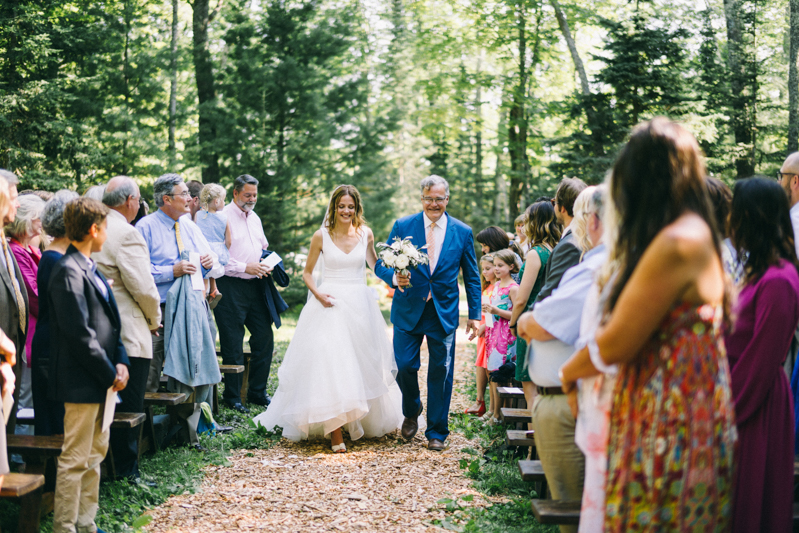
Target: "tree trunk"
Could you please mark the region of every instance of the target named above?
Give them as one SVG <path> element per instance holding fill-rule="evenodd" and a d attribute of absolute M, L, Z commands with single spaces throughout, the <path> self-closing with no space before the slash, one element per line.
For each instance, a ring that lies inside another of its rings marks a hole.
<path fill-rule="evenodd" d="M 724 6 L 728 43 L 728 62 L 731 75 L 731 99 L 730 120 L 739 154 L 735 162 L 737 179 L 748 177 L 754 174 L 754 161 L 750 159 L 752 152 L 752 124 L 750 95 L 746 92 L 748 73 L 746 53 L 743 37 L 744 31 L 741 11 L 744 0 L 724 0 Z"/>
<path fill-rule="evenodd" d="M 170 166 L 174 167 L 176 160 L 176 145 L 175 141 L 176 119 L 177 83 L 177 51 L 178 29 L 178 4 L 179 0 L 172 0 L 171 50 L 170 69 L 171 70 L 170 85 L 169 117 L 168 146 Z M 174 168 L 170 169 L 174 171 Z"/>
<path fill-rule="evenodd" d="M 557 0 L 551 0 L 550 2 L 555 11 L 555 13 L 560 29 L 569 49 L 574 65 L 579 77 L 582 94 L 585 96 L 590 96 L 590 87 L 583 63 L 580 57 L 565 14 Z"/>
<path fill-rule="evenodd" d="M 790 0 L 790 31 L 789 72 L 788 86 L 789 98 L 789 116 L 787 154 L 799 151 L 799 73 L 797 70 L 797 62 L 799 59 L 799 0 Z"/>
<path fill-rule="evenodd" d="M 527 46 L 526 23 L 526 14 L 524 5 L 520 3 L 517 10 L 519 64 L 518 69 L 519 80 L 513 95 L 511 107 L 509 113 L 508 135 L 511 164 L 509 200 L 509 219 L 514 220 L 520 212 L 520 204 L 524 194 L 524 190 L 527 183 L 528 163 L 526 150 L 527 146 L 527 124 L 524 106 L 525 100 L 527 75 L 526 66 Z"/>
<path fill-rule="evenodd" d="M 209 0 L 195 0 L 193 6 L 193 58 L 198 95 L 199 111 L 199 129 L 200 161 L 202 165 L 202 179 L 204 183 L 219 183 L 220 177 L 218 158 L 215 147 L 216 139 L 216 107 L 213 66 L 208 46 L 208 27 L 212 15 L 209 11 Z"/>
<path fill-rule="evenodd" d="M 475 143 L 475 157 L 474 162 L 475 170 L 474 174 L 475 192 L 475 204 L 478 210 L 476 214 L 482 216 L 484 206 L 483 201 L 483 174 L 482 170 L 483 162 L 482 137 L 482 96 L 480 79 L 482 56 L 482 49 L 477 60 L 476 77 L 477 77 L 475 101 L 475 106 L 477 118 L 476 122 Z"/>

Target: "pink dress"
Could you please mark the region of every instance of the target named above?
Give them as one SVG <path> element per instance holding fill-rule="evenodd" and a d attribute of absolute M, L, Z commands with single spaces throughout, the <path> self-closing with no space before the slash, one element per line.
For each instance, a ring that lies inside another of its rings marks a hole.
<path fill-rule="evenodd" d="M 491 329 L 486 328 L 486 345 L 485 350 L 488 358 L 487 369 L 490 373 L 497 370 L 504 364 L 516 360 L 515 347 L 516 337 L 510 333 L 509 320 L 493 314 L 494 325 Z M 501 287 L 497 283 L 491 299 L 492 305 L 502 310 L 513 310 L 513 305 L 509 293 L 511 288 L 519 286 L 515 282 L 511 282 L 507 287 Z"/>

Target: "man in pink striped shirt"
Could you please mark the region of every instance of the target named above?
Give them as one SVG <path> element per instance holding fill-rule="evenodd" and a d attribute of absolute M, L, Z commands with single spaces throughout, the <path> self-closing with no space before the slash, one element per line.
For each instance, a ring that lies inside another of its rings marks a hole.
<path fill-rule="evenodd" d="M 266 406 L 271 401 L 265 390 L 270 371 L 274 344 L 272 326 L 273 319 L 268 309 L 260 279 L 270 274 L 271 269 L 260 264 L 263 251 L 267 249 L 268 244 L 260 218 L 253 212 L 257 199 L 258 180 L 249 175 L 241 175 L 234 180 L 233 201 L 224 208 L 230 232 L 230 258 L 225 268 L 225 276 L 217 279 L 218 289 L 224 296 L 214 310 L 219 333 L 223 364 L 230 365 L 244 365 L 243 346 L 245 325 L 251 334 L 249 342 L 251 351 L 247 402 Z M 250 412 L 241 402 L 242 374 L 224 374 L 225 387 L 222 401 L 230 408 L 243 413 Z"/>

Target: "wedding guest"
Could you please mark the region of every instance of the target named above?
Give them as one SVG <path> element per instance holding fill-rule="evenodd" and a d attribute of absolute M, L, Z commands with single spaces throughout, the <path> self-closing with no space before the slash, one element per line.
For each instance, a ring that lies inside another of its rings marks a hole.
<path fill-rule="evenodd" d="M 196 214 L 201 208 L 200 194 L 204 186 L 202 182 L 195 180 L 189 180 L 187 184 L 191 199 L 189 204 L 190 208 L 190 216 L 192 221 L 195 221 Z"/>
<path fill-rule="evenodd" d="M 603 373 L 582 378 L 579 387 L 579 409 L 575 429 L 575 442 L 585 456 L 585 470 L 579 533 L 602 533 L 605 513 L 605 491 L 610 404 L 617 368 L 608 366 Z M 603 218 L 607 192 L 606 185 L 590 187 L 579 196 L 574 207 L 575 219 L 572 224 L 573 231 L 581 249 L 589 250 L 600 246 L 604 231 Z M 579 349 L 585 346 L 589 338 L 593 338 L 602 316 L 598 279 L 595 270 L 592 282 L 587 292 L 580 319 L 579 334 L 575 347 Z M 569 374 L 570 358 L 562 367 L 564 376 Z"/>
<path fill-rule="evenodd" d="M 173 410 L 178 418 L 183 438 L 195 451 L 204 452 L 205 448 L 200 445 L 197 429 L 203 402 L 211 403 L 212 386 L 220 381 L 220 376 L 209 309 L 203 292 L 192 290 L 190 276 L 198 270 L 189 260 L 191 252 L 198 254 L 202 276 L 214 275 L 215 261 L 209 245 L 199 229 L 190 219 L 190 193 L 182 178 L 176 174 L 163 174 L 153 184 L 155 202 L 159 209 L 140 220 L 136 226 L 147 244 L 150 258 L 150 269 L 160 296 L 162 324 L 152 336 L 153 354 L 147 384 L 147 391 L 158 391 L 161 371 L 169 377 L 167 388 L 172 392 L 188 394 L 188 400 Z M 176 316 L 178 309 L 183 311 L 183 317 Z"/>
<path fill-rule="evenodd" d="M 537 303 L 547 298 L 558 285 L 564 272 L 578 263 L 581 255 L 581 251 L 574 241 L 570 227 L 573 216 L 573 208 L 574 202 L 580 193 L 586 188 L 586 184 L 578 178 L 564 178 L 559 184 L 554 201 L 555 216 L 563 228 L 560 240 L 553 250 L 545 268 L 545 281 L 535 301 Z"/>
<path fill-rule="evenodd" d="M 116 407 L 120 412 L 135 413 L 144 413 L 144 398 L 152 357 L 153 348 L 151 334 L 159 329 L 161 322 L 160 296 L 151 273 L 149 251 L 143 237 L 130 223 L 138 212 L 141 198 L 139 187 L 133 179 L 125 176 L 116 176 L 109 181 L 106 187 L 103 202 L 109 209 L 107 220 L 107 232 L 115 237 L 106 242 L 101 251 L 91 254 L 98 268 L 110 282 L 119 308 L 122 328 L 121 339 L 130 361 L 128 386 L 120 393 L 121 403 Z M 138 466 L 138 428 L 111 429 L 110 441 L 116 474 L 120 478 L 135 480 L 140 477 Z"/>
<path fill-rule="evenodd" d="M 495 286 L 489 302 L 481 304 L 483 313 L 492 315 L 493 326 L 485 330 L 485 349 L 487 361 L 487 369 L 490 375 L 506 364 L 516 361 L 515 345 L 516 337 L 510 332 L 509 321 L 518 289 L 518 285 L 511 277 L 511 273 L 518 272 L 520 265 L 515 253 L 508 249 L 499 251 L 492 254 L 494 266 Z M 500 423 L 500 410 L 501 404 L 497 390 L 498 384 L 497 379 L 490 379 L 490 403 L 492 415 L 488 423 L 495 425 Z"/>
<path fill-rule="evenodd" d="M 90 198 L 95 200 L 101 202 L 104 195 L 106 185 L 93 185 L 88 188 L 83 194 L 84 197 Z"/>
<path fill-rule="evenodd" d="M 19 408 L 33 408 L 31 389 L 31 345 L 35 331 L 39 312 L 39 297 L 36 277 L 41 254 L 37 246 L 32 245 L 32 240 L 39 238 L 42 232 L 41 214 L 45 204 L 37 195 L 23 195 L 18 198 L 19 205 L 15 220 L 5 226 L 5 232 L 9 239 L 8 246 L 14 256 L 23 278 L 28 302 L 28 324 L 25 345 L 26 358 L 19 362 L 21 369 L 21 378 L 17 385 L 19 389 Z"/>
<path fill-rule="evenodd" d="M 772 180 L 757 177 L 736 182 L 730 219 L 731 239 L 744 262 L 745 281 L 736 305 L 734 328 L 724 336 L 730 368 L 735 405 L 735 420 L 738 430 L 738 455 L 732 523 L 734 531 L 747 532 L 752 531 L 787 532 L 792 530 L 794 439 L 793 404 L 789 382 L 781 367 L 799 321 L 799 274 L 787 200 L 779 185 Z"/>
<path fill-rule="evenodd" d="M 525 230 L 526 224 L 526 210 L 525 212 L 516 217 L 514 226 L 515 228 L 515 240 L 519 248 L 522 253 L 522 257 L 525 257 L 527 252 L 529 249 L 529 241 Z"/>
<path fill-rule="evenodd" d="M 604 312 L 609 317 L 561 373 L 564 391 L 574 395 L 576 379 L 597 373 L 592 360 L 600 367 L 613 364 L 620 366 L 610 416 L 604 531 L 704 529 L 722 531 L 730 528 L 736 432 L 729 369 L 722 344 L 721 325 L 727 315 L 724 273 L 720 253 L 720 244 L 712 228 L 715 224 L 704 178 L 705 170 L 698 143 L 683 127 L 662 117 L 637 125 L 617 159 L 610 178 L 610 216 L 618 221 L 609 262 L 601 277 L 603 291 L 609 286 Z"/>
<path fill-rule="evenodd" d="M 475 240 L 480 246 L 483 254 L 492 254 L 501 250 L 508 249 L 510 242 L 507 233 L 497 226 L 490 226 L 477 233 Z M 488 370 L 484 371 L 478 366 L 476 370 L 477 398 L 485 398 L 485 391 L 489 381 Z M 514 272 L 511 276 L 516 283 L 519 283 L 519 274 Z"/>
<path fill-rule="evenodd" d="M 531 345 L 528 354 L 528 370 L 530 378 L 537 385 L 537 393 L 531 407 L 533 428 L 535 432 L 536 446 L 553 499 L 578 500 L 582 496 L 584 483 L 585 457 L 575 442 L 576 420 L 561 387 L 562 383 L 558 371 L 573 353 L 579 336 L 582 312 L 591 286 L 598 270 L 605 264 L 608 254 L 604 245 L 587 239 L 586 225 L 582 223 L 579 234 L 572 234 L 575 243 L 582 242 L 586 249 L 581 251 L 583 261 L 566 271 L 557 287 L 548 298 L 536 304 L 532 311 L 524 314 L 518 321 L 518 333 Z M 601 193 L 595 200 L 596 186 L 584 189 L 570 207 L 573 214 L 576 207 L 582 213 L 598 212 L 601 205 Z M 576 531 L 576 526 L 561 526 L 561 532 Z"/>
<path fill-rule="evenodd" d="M 788 198 L 790 206 L 790 217 L 793 230 L 794 240 L 797 255 L 799 255 L 799 152 L 794 152 L 787 157 L 776 176 L 780 184 L 783 188 Z"/>
<path fill-rule="evenodd" d="M 476 360 L 475 365 L 478 378 L 478 383 L 482 381 L 483 386 L 477 388 L 476 404 L 466 409 L 465 413 L 481 417 L 486 414 L 485 397 L 485 385 L 488 381 L 487 360 L 485 337 L 485 333 L 487 328 L 486 315 L 483 314 L 477 332 L 472 334 L 468 340 L 472 340 L 477 336 L 476 351 Z M 496 279 L 494 272 L 493 254 L 484 254 L 480 259 L 482 299 L 483 303 L 490 302 L 493 292 Z M 493 326 L 493 318 L 491 323 Z"/>
<path fill-rule="evenodd" d="M 4 231 L 0 229 L 0 276 L 3 282 L 0 291 L 0 328 L 14 343 L 17 349 L 14 359 L 8 362 L 14 367 L 16 384 L 21 381 L 22 364 L 16 362 L 25 360 L 24 351 L 25 347 L 28 317 L 28 306 L 27 295 L 22 274 L 8 244 Z M 0 176 L 6 183 L 8 191 L 8 206 L 2 219 L 2 225 L 4 226 L 14 221 L 19 204 L 17 190 L 18 179 L 16 175 L 4 169 L 0 169 Z M 16 411 L 19 404 L 19 387 L 14 387 L 14 394 L 15 405 L 8 421 L 6 429 L 8 434 L 13 434 L 16 426 Z"/>
<path fill-rule="evenodd" d="M 0 399 L 9 394 L 13 394 L 16 379 L 13 367 L 17 358 L 17 347 L 14 341 L 7 336 L 4 330 L 0 328 Z M 4 220 L 9 210 L 13 208 L 9 192 L 9 185 L 2 173 L 6 171 L 0 171 L 0 220 Z M 0 428 L 0 486 L 1 488 L 4 476 L 10 472 L 7 453 L 5 423 Z M 4 324 L 10 322 L 5 315 L 7 310 L 0 308 L 0 318 Z M 0 421 L 6 421 L 3 413 L 2 402 L 0 400 Z M 0 295 L 1 299 L 7 298 Z"/>
<path fill-rule="evenodd" d="M 706 181 L 710 199 L 714 211 L 716 227 L 722 240 L 722 245 L 721 250 L 724 269 L 727 274 L 736 286 L 739 285 L 743 277 L 743 266 L 738 260 L 737 253 L 729 237 L 728 226 L 728 221 L 732 200 L 732 192 L 726 184 L 717 178 L 707 176 Z"/>
<path fill-rule="evenodd" d="M 223 211 L 227 218 L 230 237 L 229 260 L 225 268 L 225 276 L 217 280 L 219 291 L 225 295 L 219 302 L 214 311 L 220 335 L 220 345 L 224 365 L 244 365 L 243 343 L 245 325 L 250 333 L 249 387 L 247 394 L 247 402 L 268 407 L 271 399 L 265 390 L 270 372 L 274 347 L 272 324 L 277 319 L 269 311 L 260 279 L 270 274 L 273 269 L 260 263 L 268 244 L 260 218 L 254 213 L 258 192 L 258 180 L 247 174 L 235 178 L 233 189 L 233 200 Z M 245 413 L 250 412 L 241 402 L 242 374 L 225 374 L 223 401 L 229 408 Z"/>
<path fill-rule="evenodd" d="M 34 434 L 38 436 L 63 435 L 64 406 L 63 402 L 56 400 L 53 391 L 55 386 L 54 379 L 54 360 L 51 356 L 51 333 L 49 299 L 49 280 L 54 267 L 67 251 L 70 241 L 66 234 L 63 217 L 64 210 L 68 202 L 80 196 L 71 190 L 60 190 L 45 205 L 41 217 L 43 230 L 53 237 L 38 264 L 37 283 L 39 293 L 39 311 L 37 325 L 32 344 L 31 363 L 31 380 L 34 410 Z"/>
<path fill-rule="evenodd" d="M 225 267 L 229 260 L 230 232 L 227 220 L 227 216 L 224 212 L 226 191 L 221 185 L 212 183 L 204 186 L 200 194 L 200 202 L 201 210 L 197 211 L 194 220 L 203 233 L 212 249 L 218 256 L 219 263 Z M 213 310 L 223 295 L 217 289 L 215 279 L 211 278 L 209 282 L 209 305 Z"/>
<path fill-rule="evenodd" d="M 537 202 L 529 206 L 525 214 L 525 227 L 523 231 L 529 244 L 529 249 L 519 274 L 521 279 L 509 324 L 514 335 L 516 335 L 516 323 L 521 314 L 532 309 L 533 304 L 544 283 L 546 267 L 552 251 L 559 241 L 561 236 L 561 228 L 557 221 L 554 208 L 551 203 L 547 202 Z M 517 336 L 515 350 L 517 357 L 515 379 L 522 384 L 527 406 L 532 406 L 535 393 L 535 386 L 530 379 L 527 367 L 527 342 L 521 337 Z"/>
<path fill-rule="evenodd" d="M 30 242 L 30 247 L 38 249 L 39 253 L 43 253 L 49 243 L 50 237 L 43 231 L 39 236 L 32 238 Z M 19 197 L 29 194 L 36 196 L 45 202 L 49 201 L 53 197 L 54 193 L 42 190 L 27 190 L 19 193 Z"/>
<path fill-rule="evenodd" d="M 58 461 L 54 508 L 53 533 L 70 533 L 96 530 L 95 518 L 98 507 L 100 465 L 108 449 L 108 431 L 103 429 L 103 409 L 109 387 L 118 392 L 124 389 L 128 380 L 128 359 L 119 335 L 121 326 L 119 312 L 111 289 L 91 258 L 91 253 L 100 251 L 107 237 L 106 226 L 107 207 L 95 200 L 84 197 L 70 201 L 63 212 L 66 233 L 71 242 L 67 252 L 53 268 L 49 288 L 50 307 L 59 311 L 51 315 L 51 348 L 56 367 L 55 396 L 65 402 L 64 443 Z"/>

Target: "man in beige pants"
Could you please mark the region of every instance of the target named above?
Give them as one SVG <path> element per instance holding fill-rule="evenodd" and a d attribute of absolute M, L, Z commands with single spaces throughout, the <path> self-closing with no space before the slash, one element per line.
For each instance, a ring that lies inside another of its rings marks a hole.
<path fill-rule="evenodd" d="M 68 203 L 64 212 L 66 235 L 72 243 L 53 269 L 49 285 L 48 298 L 50 307 L 53 311 L 51 321 L 51 365 L 55 371 L 55 397 L 64 402 L 64 442 L 58 464 L 54 511 L 54 533 L 94 533 L 98 530 L 94 521 L 98 507 L 100 465 L 108 449 L 109 431 L 102 428 L 104 406 L 109 389 L 116 391 L 124 389 L 127 383 L 129 362 L 120 338 L 121 323 L 115 299 L 109 285 L 91 258 L 91 253 L 100 251 L 106 238 L 107 206 L 83 196 Z"/>

